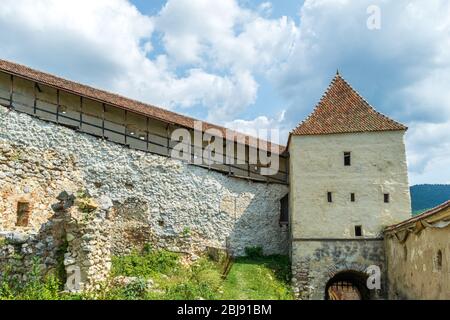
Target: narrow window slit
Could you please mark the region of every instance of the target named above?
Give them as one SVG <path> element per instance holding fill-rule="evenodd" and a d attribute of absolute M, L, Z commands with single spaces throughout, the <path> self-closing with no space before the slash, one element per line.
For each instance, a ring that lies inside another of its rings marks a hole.
<path fill-rule="evenodd" d="M 29 202 L 25 201 L 19 201 L 17 204 L 17 215 L 16 226 L 21 227 L 27 227 L 29 223 L 31 208 L 31 206 Z"/>
<path fill-rule="evenodd" d="M 344 165 L 347 166 L 351 166 L 351 152 L 344 152 Z"/>
<path fill-rule="evenodd" d="M 357 237 L 361 237 L 363 235 L 362 232 L 362 226 L 355 226 L 355 236 Z"/>

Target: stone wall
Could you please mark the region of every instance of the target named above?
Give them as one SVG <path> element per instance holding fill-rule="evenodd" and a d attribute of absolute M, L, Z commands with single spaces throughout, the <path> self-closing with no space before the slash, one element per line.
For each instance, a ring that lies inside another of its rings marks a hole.
<path fill-rule="evenodd" d="M 325 293 L 327 284 L 332 278 L 340 273 L 347 272 L 355 272 L 360 274 L 362 278 L 367 278 L 366 272 L 368 267 L 374 265 L 378 266 L 381 271 L 381 289 L 370 291 L 370 299 L 384 298 L 386 289 L 385 276 L 384 248 L 382 240 L 348 240 L 334 241 L 316 240 L 314 241 L 295 241 L 292 245 L 292 268 L 294 292 L 299 299 L 308 299 L 321 300 L 325 298 Z"/>
<path fill-rule="evenodd" d="M 111 267 L 110 211 L 113 202 L 105 196 L 96 201 L 85 195 L 76 196 L 63 191 L 57 198 L 52 206 L 52 216 L 43 224 L 39 230 L 0 232 L 0 281 L 15 279 L 19 281 L 27 281 L 30 274 L 37 275 L 46 275 L 53 274 L 66 281 L 65 290 L 75 292 L 98 290 L 108 280 Z"/>
<path fill-rule="evenodd" d="M 61 271 L 57 269 L 61 267 L 64 253 L 60 250 L 65 250 L 64 246 L 65 240 L 64 234 L 63 219 L 57 216 L 53 216 L 45 223 L 44 223 L 38 231 L 30 233 L 24 233 L 16 231 L 0 231 L 0 281 L 6 276 L 9 278 L 14 278 L 19 281 L 26 281 L 33 269 L 38 268 L 36 271 L 46 273 L 57 273 Z"/>
<path fill-rule="evenodd" d="M 228 176 L 184 163 L 180 161 L 131 149 L 22 114 L 0 107 L 0 191 L 3 195 L 0 199 L 0 226 L 1 230 L 36 231 L 52 214 L 51 207 L 56 196 L 62 191 L 73 193 L 84 189 L 93 199 L 108 195 L 114 206 L 111 221 L 112 238 L 111 249 L 115 254 L 125 253 L 148 242 L 158 248 L 166 248 L 173 251 L 195 253 L 202 252 L 206 246 L 223 247 L 228 243 L 234 254 L 242 255 L 246 247 L 261 246 L 266 254 L 287 253 L 287 232 L 279 226 L 280 200 L 287 192 L 287 186 L 254 182 Z M 29 227 L 16 226 L 17 214 L 17 202 L 22 199 L 31 203 Z"/>

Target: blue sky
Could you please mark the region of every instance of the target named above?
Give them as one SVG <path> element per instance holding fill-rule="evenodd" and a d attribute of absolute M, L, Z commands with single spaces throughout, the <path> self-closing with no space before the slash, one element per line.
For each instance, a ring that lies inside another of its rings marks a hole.
<path fill-rule="evenodd" d="M 280 128 L 283 145 L 289 131 L 313 110 L 337 69 L 377 110 L 410 126 L 406 139 L 411 183 L 450 183 L 450 16 L 450 3 L 445 0 L 424 1 L 418 0 L 307 0 L 303 1 L 209 0 L 98 0 L 94 1 L 82 0 L 3 0 L 0 16 L 0 57 L 157 105 L 185 114 L 247 132 L 261 128 Z M 366 26 L 371 14 L 367 9 L 374 4 L 380 13 L 380 28 L 372 30 Z"/>

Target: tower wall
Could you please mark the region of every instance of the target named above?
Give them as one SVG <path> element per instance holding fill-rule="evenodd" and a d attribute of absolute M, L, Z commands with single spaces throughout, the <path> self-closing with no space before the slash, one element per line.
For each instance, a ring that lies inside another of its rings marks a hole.
<path fill-rule="evenodd" d="M 301 298 L 323 299 L 326 282 L 335 274 L 348 270 L 363 271 L 371 265 L 377 265 L 384 272 L 384 254 L 382 242 L 382 230 L 387 226 L 401 221 L 411 216 L 410 199 L 404 139 L 404 131 L 387 131 L 380 132 L 303 136 L 292 136 L 289 147 L 290 153 L 290 197 L 293 279 L 296 290 Z M 344 166 L 344 152 L 351 152 L 351 166 Z M 361 226 L 362 236 L 355 234 L 355 226 Z M 385 203 L 384 194 L 389 194 L 389 202 Z M 351 193 L 354 193 L 355 201 L 351 201 Z M 327 198 L 330 191 L 332 203 Z"/>

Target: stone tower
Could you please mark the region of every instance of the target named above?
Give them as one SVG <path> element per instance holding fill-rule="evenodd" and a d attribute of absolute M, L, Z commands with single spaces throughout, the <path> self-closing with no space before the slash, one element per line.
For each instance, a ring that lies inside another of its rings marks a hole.
<path fill-rule="evenodd" d="M 404 136 L 407 128 L 373 109 L 338 73 L 311 115 L 290 133 L 288 145 L 290 160 L 290 185 L 289 206 L 292 243 L 291 250 L 294 287 L 300 299 L 338 299 L 344 294 L 365 299 L 383 296 L 385 267 L 382 228 L 408 218 L 411 214 Z M 381 290 L 368 290 L 366 268 L 375 265 L 381 269 Z M 340 291 L 337 283 L 346 289 Z"/>

